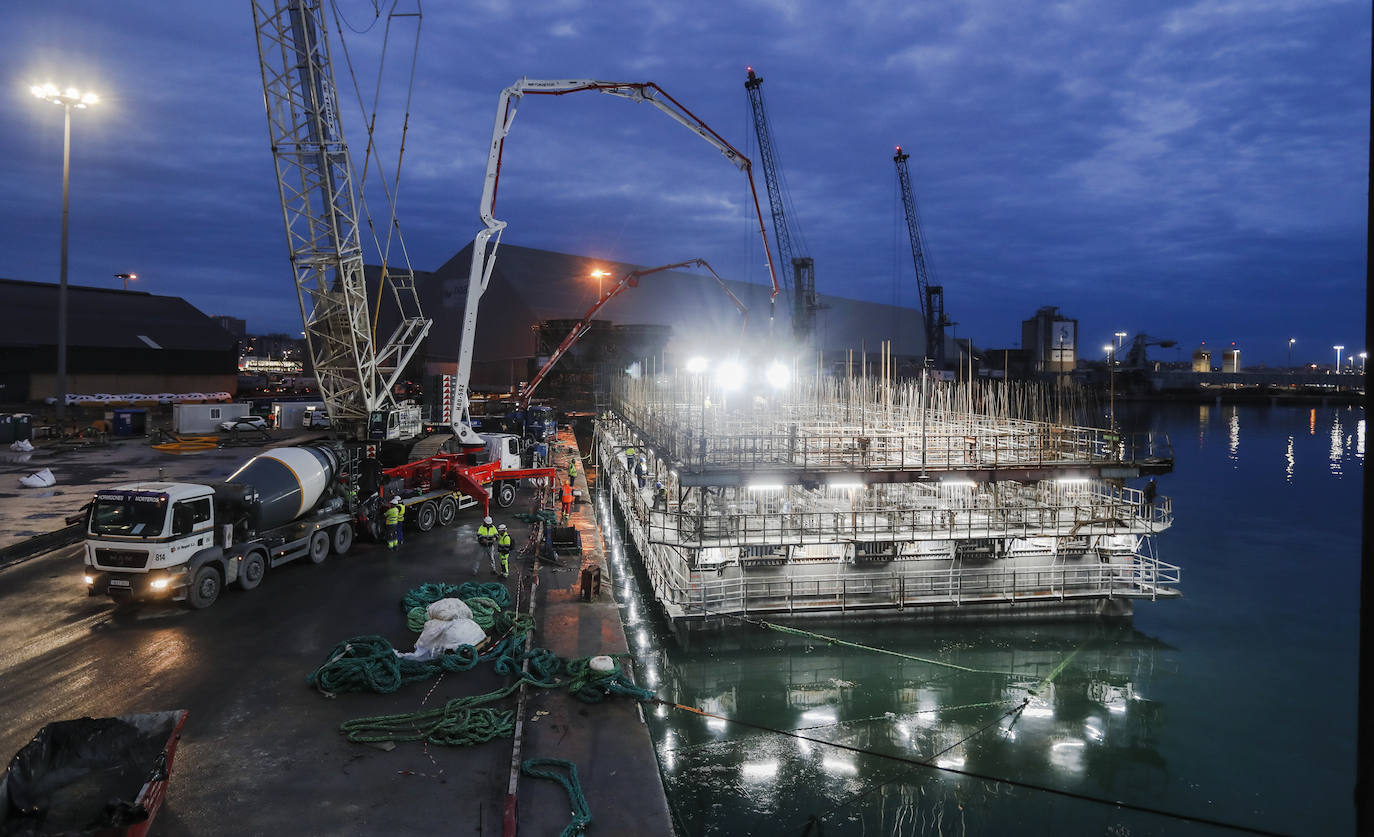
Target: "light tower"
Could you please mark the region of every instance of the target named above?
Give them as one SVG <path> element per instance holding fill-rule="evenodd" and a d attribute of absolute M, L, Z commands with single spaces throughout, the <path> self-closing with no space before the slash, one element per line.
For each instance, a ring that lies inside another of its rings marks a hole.
<path fill-rule="evenodd" d="M 31 86 L 31 92 L 35 97 L 64 107 L 64 134 L 60 255 L 60 271 L 58 301 L 58 345 L 56 395 L 56 414 L 59 425 L 64 420 L 66 403 L 67 341 L 67 318 L 69 195 L 71 128 L 71 112 L 73 108 L 85 109 L 99 101 L 98 96 L 90 91 L 83 93 L 75 88 L 60 90 L 53 84 Z"/>

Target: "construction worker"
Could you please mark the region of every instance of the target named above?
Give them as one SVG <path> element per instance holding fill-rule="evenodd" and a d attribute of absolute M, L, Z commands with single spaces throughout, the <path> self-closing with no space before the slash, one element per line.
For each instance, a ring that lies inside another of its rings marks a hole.
<path fill-rule="evenodd" d="M 384 520 L 389 532 L 389 536 L 387 544 L 388 549 L 395 549 L 403 540 L 404 507 L 401 502 L 401 497 L 393 497 L 385 512 Z"/>
<path fill-rule="evenodd" d="M 638 486 L 641 490 L 646 486 L 647 476 L 647 466 L 645 458 L 641 455 L 635 460 L 634 471 Z"/>
<path fill-rule="evenodd" d="M 575 455 L 569 462 L 567 473 L 569 484 L 572 484 L 575 480 L 577 473 L 577 459 Z"/>
<path fill-rule="evenodd" d="M 506 525 L 504 523 L 497 526 L 498 535 L 496 542 L 496 549 L 500 556 L 500 568 L 496 570 L 499 576 L 503 578 L 507 577 L 509 572 L 509 565 L 508 561 L 512 546 L 512 540 Z"/>
<path fill-rule="evenodd" d="M 562 520 L 566 523 L 569 518 L 574 497 L 571 482 L 563 484 L 561 492 L 562 512 Z"/>
<path fill-rule="evenodd" d="M 499 533 L 490 516 L 485 516 L 477 531 L 477 540 L 480 546 L 488 552 L 489 557 L 493 571 L 496 571 L 495 548 Z"/>
<path fill-rule="evenodd" d="M 654 497 L 654 508 L 666 510 L 668 505 L 668 490 L 661 481 L 656 483 Z"/>
<path fill-rule="evenodd" d="M 625 451 L 627 470 L 632 470 L 636 459 L 636 451 L 634 447 L 627 447 Z"/>

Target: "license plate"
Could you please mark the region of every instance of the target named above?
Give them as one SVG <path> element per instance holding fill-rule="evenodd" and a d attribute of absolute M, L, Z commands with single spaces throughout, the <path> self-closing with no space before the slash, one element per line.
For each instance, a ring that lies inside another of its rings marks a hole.
<path fill-rule="evenodd" d="M 130 588 L 131 586 L 130 581 L 127 579 L 111 578 L 108 583 L 110 587 L 115 587 Z"/>

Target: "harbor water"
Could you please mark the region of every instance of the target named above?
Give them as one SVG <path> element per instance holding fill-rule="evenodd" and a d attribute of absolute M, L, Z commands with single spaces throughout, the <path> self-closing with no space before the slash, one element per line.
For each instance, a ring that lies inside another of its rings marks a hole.
<path fill-rule="evenodd" d="M 1210 835 L 1236 832 L 1226 825 L 1299 836 L 1352 833 L 1356 719 L 1359 558 L 1365 420 L 1363 408 L 1193 405 L 1148 405 L 1117 414 L 1125 428 L 1167 433 L 1174 444 L 1175 470 L 1158 480 L 1160 494 L 1173 497 L 1176 522 L 1159 540 L 1160 558 L 1183 567 L 1182 600 L 1136 603 L 1134 618 L 1113 620 L 1015 620 L 938 624 L 866 617 L 781 622 L 874 651 L 745 624 L 678 643 L 642 591 L 622 529 L 606 524 L 616 589 L 640 680 L 670 702 L 703 710 L 707 716 L 661 705 L 645 708 L 679 834 L 971 835 L 994 834 Z M 599 514 L 609 516 L 606 497 L 599 496 Z"/>

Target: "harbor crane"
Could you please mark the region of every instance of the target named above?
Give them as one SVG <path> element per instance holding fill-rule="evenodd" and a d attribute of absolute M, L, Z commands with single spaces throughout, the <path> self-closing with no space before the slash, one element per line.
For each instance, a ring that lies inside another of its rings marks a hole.
<path fill-rule="evenodd" d="M 924 327 L 926 361 L 937 369 L 944 369 L 944 327 L 950 324 L 944 310 L 943 286 L 930 284 L 924 242 L 920 229 L 907 161 L 910 155 L 903 152 L 902 147 L 897 145 L 894 160 L 896 166 L 911 246 Z"/>
<path fill-rule="evenodd" d="M 600 92 L 633 101 L 650 104 L 712 145 L 733 165 L 747 174 L 753 200 L 758 229 L 768 261 L 771 284 L 770 306 L 779 292 L 778 284 L 753 178 L 751 161 L 691 112 L 652 82 L 632 83 L 589 80 L 536 80 L 522 78 L 500 92 L 479 209 L 479 216 L 484 226 L 474 238 L 462 325 L 451 412 L 454 434 L 462 445 L 480 445 L 483 441 L 472 428 L 469 408 L 470 394 L 469 379 L 473 357 L 478 306 L 491 277 L 501 234 L 507 223 L 493 217 L 505 139 L 510 130 L 519 104 L 525 95 L 559 96 L 580 92 Z"/>
<path fill-rule="evenodd" d="M 792 226 L 787 218 L 783 185 L 776 161 L 776 154 L 763 99 L 762 86 L 763 78 L 757 75 L 751 67 L 747 67 L 747 79 L 745 83 L 751 107 L 761 163 L 769 199 L 779 263 L 784 271 L 784 284 L 792 304 L 793 333 L 799 344 L 806 345 L 814 338 L 816 312 L 820 307 L 815 288 L 814 261 L 811 257 L 794 252 Z M 790 264 L 791 270 L 790 278 L 786 272 Z"/>
<path fill-rule="evenodd" d="M 1124 369 L 1144 369 L 1148 368 L 1147 347 L 1152 346 L 1158 346 L 1162 348 L 1169 348 L 1177 345 L 1177 341 L 1155 337 L 1142 333 L 1134 335 L 1125 356 Z"/>
<path fill-rule="evenodd" d="M 523 410 L 527 408 L 534 391 L 547 376 L 552 368 L 591 327 L 592 320 L 602 307 L 626 288 L 637 287 L 641 278 L 664 271 L 687 267 L 698 267 L 708 271 L 743 315 L 741 331 L 747 330 L 748 309 L 730 289 L 726 283 L 706 261 L 700 258 L 651 268 L 631 271 L 624 276 L 589 309 L 563 340 L 525 387 L 517 399 L 517 408 Z"/>
<path fill-rule="evenodd" d="M 384 268 L 383 285 L 389 285 L 399 311 L 398 324 L 386 339 L 377 344 L 369 311 L 359 226 L 359 194 L 340 118 L 340 97 L 335 83 L 323 0 L 253 0 L 252 6 L 269 132 L 289 250 L 308 350 L 332 427 L 357 440 L 369 437 L 380 423 L 383 438 L 412 436 L 419 433 L 419 408 L 398 406 L 392 390 L 432 323 L 422 313 L 410 266 Z"/>

